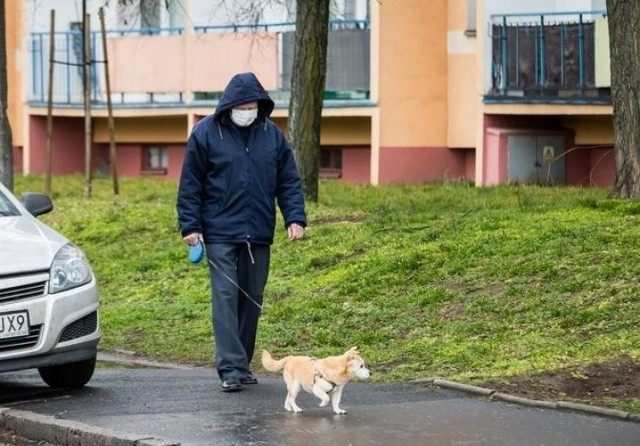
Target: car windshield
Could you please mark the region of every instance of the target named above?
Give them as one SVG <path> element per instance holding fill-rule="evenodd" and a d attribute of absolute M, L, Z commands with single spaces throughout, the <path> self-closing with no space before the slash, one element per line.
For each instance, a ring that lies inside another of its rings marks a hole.
<path fill-rule="evenodd" d="M 0 217 L 12 216 L 16 216 L 20 215 L 19 211 L 7 197 L 0 190 Z"/>

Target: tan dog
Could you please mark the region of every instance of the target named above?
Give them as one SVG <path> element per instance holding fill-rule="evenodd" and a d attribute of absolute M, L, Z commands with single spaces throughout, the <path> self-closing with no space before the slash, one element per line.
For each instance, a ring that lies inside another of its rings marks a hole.
<path fill-rule="evenodd" d="M 287 386 L 288 393 L 285 402 L 284 409 L 298 413 L 303 410 L 296 404 L 296 397 L 301 389 L 313 394 L 320 398 L 320 407 L 326 406 L 331 399 L 334 412 L 339 415 L 347 412 L 339 407 L 343 388 L 350 380 L 356 377 L 366 379 L 370 377 L 370 372 L 366 367 L 355 346 L 341 355 L 318 359 L 305 356 L 288 356 L 279 360 L 274 360 L 268 351 L 262 350 L 262 364 L 265 369 L 272 372 L 283 371 L 283 378 Z"/>

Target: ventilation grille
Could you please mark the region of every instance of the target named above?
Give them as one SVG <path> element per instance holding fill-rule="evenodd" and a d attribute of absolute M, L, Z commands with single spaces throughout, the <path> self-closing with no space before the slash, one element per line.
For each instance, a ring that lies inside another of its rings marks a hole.
<path fill-rule="evenodd" d="M 94 333 L 97 329 L 97 312 L 94 312 L 72 323 L 65 328 L 60 338 L 60 342 L 64 342 Z"/>
<path fill-rule="evenodd" d="M 46 285 L 46 281 L 38 282 L 0 289 L 0 303 L 4 303 L 16 301 L 30 298 L 43 296 L 45 293 Z"/>

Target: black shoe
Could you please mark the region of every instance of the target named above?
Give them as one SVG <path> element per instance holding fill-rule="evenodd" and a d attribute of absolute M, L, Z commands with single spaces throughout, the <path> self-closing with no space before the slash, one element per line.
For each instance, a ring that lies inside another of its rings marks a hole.
<path fill-rule="evenodd" d="M 240 379 L 241 384 L 246 385 L 250 385 L 257 384 L 258 382 L 257 378 L 253 373 L 249 372 L 249 374 Z"/>
<path fill-rule="evenodd" d="M 230 377 L 223 380 L 221 387 L 222 392 L 232 392 L 239 391 L 242 389 L 242 385 L 240 380 L 239 379 L 234 377 Z"/>

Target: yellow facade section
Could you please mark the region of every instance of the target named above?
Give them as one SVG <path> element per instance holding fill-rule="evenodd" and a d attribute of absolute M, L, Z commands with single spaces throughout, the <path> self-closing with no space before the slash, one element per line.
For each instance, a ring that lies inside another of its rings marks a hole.
<path fill-rule="evenodd" d="M 571 129 L 575 132 L 575 145 L 602 145 L 607 147 L 611 147 L 615 138 L 613 125 L 611 115 L 605 116 L 569 116 L 562 118 L 561 123 L 563 126 Z"/>
<path fill-rule="evenodd" d="M 384 2 L 379 8 L 379 48 L 378 99 L 380 114 L 380 139 L 379 143 L 381 147 L 403 147 L 446 146 L 447 136 L 447 0 L 406 0 L 399 5 Z"/>
<path fill-rule="evenodd" d="M 323 118 L 322 122 L 321 145 L 338 145 L 347 146 L 370 145 L 371 141 L 371 119 L 368 117 L 363 117 L 341 118 L 336 117 L 332 118 Z"/>
<path fill-rule="evenodd" d="M 137 118 L 115 119 L 115 138 L 117 143 L 186 143 L 188 137 L 187 116 L 162 116 L 160 117 L 145 117 Z M 96 143 L 109 143 L 108 120 L 105 118 L 93 118 L 93 141 Z"/>

